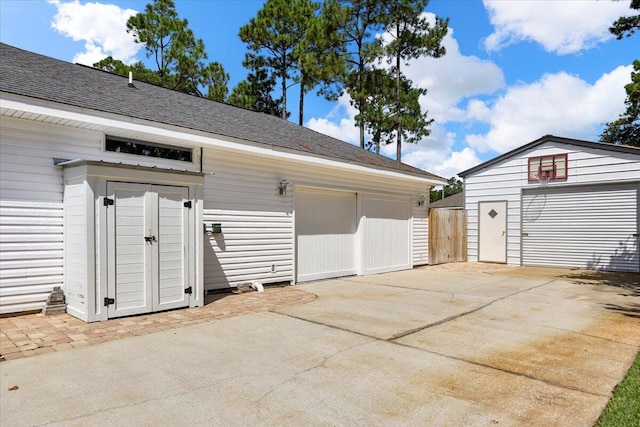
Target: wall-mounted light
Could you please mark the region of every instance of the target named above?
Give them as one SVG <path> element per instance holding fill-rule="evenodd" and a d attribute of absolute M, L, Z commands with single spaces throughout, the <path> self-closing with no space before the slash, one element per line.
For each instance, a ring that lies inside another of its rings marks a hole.
<path fill-rule="evenodd" d="M 420 197 L 419 195 L 417 202 L 417 206 L 420 207 L 424 206 L 426 200 L 425 196 L 421 195 Z"/>
<path fill-rule="evenodd" d="M 278 195 L 281 196 L 285 196 L 287 195 L 288 187 L 290 184 L 289 182 L 285 180 L 281 180 L 278 186 Z"/>

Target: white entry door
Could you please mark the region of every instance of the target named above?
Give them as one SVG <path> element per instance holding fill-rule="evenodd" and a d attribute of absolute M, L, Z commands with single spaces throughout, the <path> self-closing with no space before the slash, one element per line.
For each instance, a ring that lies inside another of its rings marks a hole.
<path fill-rule="evenodd" d="M 188 200 L 188 188 L 117 182 L 109 182 L 107 186 L 108 211 L 107 237 L 108 257 L 108 295 L 104 302 L 108 309 L 108 318 L 117 317 L 188 306 L 189 303 L 187 265 L 188 208 L 183 204 Z"/>
<path fill-rule="evenodd" d="M 499 201 L 497 202 L 480 202 L 478 211 L 479 219 L 479 239 L 478 246 L 479 250 L 478 257 L 478 261 L 485 262 L 507 263 L 507 201 Z"/>

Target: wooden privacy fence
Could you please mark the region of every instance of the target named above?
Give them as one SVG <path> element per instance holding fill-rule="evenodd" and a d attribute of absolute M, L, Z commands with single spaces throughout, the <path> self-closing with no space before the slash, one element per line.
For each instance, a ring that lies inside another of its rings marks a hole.
<path fill-rule="evenodd" d="M 429 216 L 429 264 L 439 264 L 453 262 L 467 262 L 467 211 L 459 209 L 430 209 Z"/>

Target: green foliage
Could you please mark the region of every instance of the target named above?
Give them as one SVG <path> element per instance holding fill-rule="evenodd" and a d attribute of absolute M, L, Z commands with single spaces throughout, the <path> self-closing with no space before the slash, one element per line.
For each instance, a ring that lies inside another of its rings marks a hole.
<path fill-rule="evenodd" d="M 408 141 L 415 142 L 428 134 L 427 126 L 433 121 L 426 118 L 426 114 L 422 114 L 419 102 L 419 97 L 427 92 L 423 89 L 414 88 L 411 81 L 402 75 L 400 83 L 401 87 L 399 98 L 396 93 L 396 79 L 386 69 L 375 69 L 364 72 L 364 87 L 367 95 L 361 110 L 356 119 L 363 121 L 367 129 L 373 136 L 369 147 L 379 154 L 380 145 L 393 142 L 397 130 L 398 116 Z"/>
<path fill-rule="evenodd" d="M 633 65 L 634 69 L 631 74 L 631 82 L 624 87 L 627 95 L 625 102 L 626 108 L 625 112 L 621 114 L 617 120 L 607 123 L 605 123 L 606 127 L 600 137 L 600 141 L 605 143 L 640 146 L 640 61 L 635 60 Z M 640 29 L 640 14 L 628 17 L 622 17 L 617 20 L 609 30 L 619 39 L 633 35 L 636 31 Z M 629 7 L 634 10 L 640 10 L 640 0 L 632 0 Z"/>
<path fill-rule="evenodd" d="M 220 102 L 224 102 L 227 97 L 229 76 L 225 71 L 222 65 L 217 62 L 212 62 L 202 70 L 202 76 L 198 82 L 201 85 L 208 88 L 207 94 L 205 96 L 210 99 Z"/>
<path fill-rule="evenodd" d="M 391 71 L 395 76 L 395 107 L 392 112 L 392 117 L 395 122 L 397 146 L 397 161 L 401 162 L 401 149 L 403 137 L 408 142 L 417 142 L 420 138 L 429 135 L 428 126 L 431 122 L 421 112 L 419 105 L 417 109 L 413 106 L 415 94 L 406 95 L 406 85 L 409 80 L 403 79 L 402 66 L 412 59 L 427 56 L 438 58 L 442 56 L 447 52 L 441 43 L 448 30 L 448 21 L 437 17 L 433 26 L 422 15 L 429 0 L 391 0 L 383 2 L 383 12 L 380 18 L 384 20 L 385 30 L 389 40 L 380 39 L 378 49 L 380 58 L 387 58 L 388 62 L 392 64 Z"/>
<path fill-rule="evenodd" d="M 282 103 L 280 99 L 273 99 L 272 93 L 276 83 L 275 77 L 264 67 L 264 57 L 247 54 L 243 65 L 250 70 L 246 80 L 241 81 L 232 91 L 227 101 L 230 104 L 240 107 L 277 116 L 282 116 Z"/>
<path fill-rule="evenodd" d="M 631 82 L 624 87 L 627 95 L 625 102 L 626 111 L 620 115 L 618 119 L 612 122 L 606 123 L 606 127 L 600 137 L 600 141 L 606 143 L 628 145 L 640 147 L 640 60 L 635 60 L 633 65 L 634 69 L 631 74 Z"/>
<path fill-rule="evenodd" d="M 131 65 L 126 65 L 121 61 L 109 56 L 94 64 L 93 67 L 99 69 L 124 76 L 128 76 L 129 71 L 133 73 L 134 77 L 138 80 L 158 85 L 160 85 L 159 76 L 151 70 L 145 67 L 143 63 L 139 61 Z"/>
<path fill-rule="evenodd" d="M 242 41 L 246 43 L 249 50 L 263 59 L 265 67 L 271 70 L 280 83 L 282 95 L 282 118 L 286 120 L 287 91 L 290 79 L 294 76 L 298 66 L 298 44 L 304 39 L 307 27 L 319 6 L 310 0 L 267 0 L 254 18 L 251 18 L 248 24 L 240 28 L 239 35 Z"/>
<path fill-rule="evenodd" d="M 365 149 L 365 108 L 367 104 L 367 99 L 378 95 L 370 92 L 371 87 L 371 78 L 369 74 L 376 57 L 374 49 L 376 45 L 373 36 L 383 30 L 383 24 L 380 19 L 383 2 L 378 0 L 339 0 L 340 10 L 337 20 L 341 26 L 337 32 L 344 47 L 342 53 L 345 62 L 346 72 L 343 78 L 343 83 L 351 99 L 351 103 L 359 112 L 355 119 L 360 131 L 360 147 Z M 376 145 L 378 153 L 380 145 Z"/>
<path fill-rule="evenodd" d="M 452 177 L 448 179 L 447 183 L 444 187 L 444 198 L 448 197 L 454 194 L 461 193 L 463 190 L 463 182 L 459 179 L 455 177 Z M 430 193 L 430 203 L 443 198 L 443 190 L 431 188 Z"/>
<path fill-rule="evenodd" d="M 310 16 L 307 22 L 305 36 L 299 42 L 294 51 L 297 62 L 298 75 L 294 80 L 300 84 L 299 113 L 299 124 L 303 125 L 304 113 L 304 96 L 314 88 L 319 86 L 318 94 L 329 100 L 336 100 L 342 93 L 340 82 L 345 70 L 344 53 L 344 46 L 338 32 L 343 14 L 336 0 L 325 0 L 317 15 Z"/>
<path fill-rule="evenodd" d="M 640 12 L 637 15 L 621 17 L 609 28 L 610 32 L 616 36 L 619 41 L 625 37 L 629 37 L 635 33 L 636 31 L 640 30 Z M 640 0 L 632 0 L 629 8 L 636 10 L 640 10 Z"/>
<path fill-rule="evenodd" d="M 616 387 L 612 398 L 596 423 L 596 427 L 637 427 L 640 423 L 640 353 L 639 353 L 622 382 Z"/>
<path fill-rule="evenodd" d="M 149 69 L 140 62 L 128 67 L 120 61 L 109 57 L 95 64 L 94 67 L 125 75 L 132 70 L 136 79 L 195 95 L 204 96 L 200 88 L 205 87 L 207 91 L 206 96 L 222 102 L 226 96 L 229 77 L 222 65 L 216 62 L 205 64 L 207 57 L 203 40 L 195 38 L 193 32 L 188 27 L 188 20 L 179 18 L 173 0 L 154 0 L 153 3 L 147 4 L 143 13 L 138 13 L 127 20 L 127 32 L 132 34 L 136 43 L 144 44 L 147 58 L 151 58 L 156 69 Z"/>

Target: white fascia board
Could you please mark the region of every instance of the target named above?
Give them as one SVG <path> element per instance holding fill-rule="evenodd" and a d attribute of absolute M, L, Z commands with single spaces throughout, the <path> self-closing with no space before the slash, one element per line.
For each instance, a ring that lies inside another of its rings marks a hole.
<path fill-rule="evenodd" d="M 183 142 L 187 141 L 196 146 L 209 146 L 228 151 L 309 164 L 313 164 L 335 169 L 412 182 L 429 186 L 446 184 L 445 180 L 417 176 L 383 169 L 379 169 L 345 161 L 340 161 L 310 153 L 303 154 L 283 148 L 245 140 L 188 129 L 156 122 L 60 104 L 12 94 L 2 93 L 0 100 L 0 109 L 7 109 L 91 124 L 102 127 L 147 134 L 161 137 L 174 139 Z"/>

